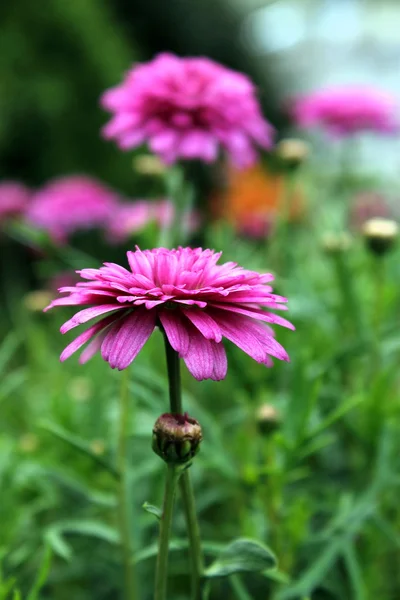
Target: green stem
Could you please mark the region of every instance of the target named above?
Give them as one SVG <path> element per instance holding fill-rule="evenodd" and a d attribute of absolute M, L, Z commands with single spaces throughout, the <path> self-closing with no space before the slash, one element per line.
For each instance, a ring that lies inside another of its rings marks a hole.
<path fill-rule="evenodd" d="M 296 173 L 286 173 L 283 184 L 282 196 L 280 200 L 278 212 L 276 216 L 275 229 L 272 239 L 272 242 L 268 235 L 266 238 L 267 248 L 267 255 L 270 251 L 270 258 L 276 272 L 287 273 L 288 262 L 291 243 L 289 243 L 290 231 L 290 213 L 293 203 L 294 194 L 296 185 Z"/>
<path fill-rule="evenodd" d="M 192 600 L 200 600 L 201 596 L 201 578 L 203 570 L 203 560 L 201 548 L 199 525 L 197 520 L 193 490 L 190 479 L 188 468 L 182 474 L 180 480 L 180 489 L 182 496 L 185 517 L 189 540 L 191 568 L 191 578 Z M 165 342 L 169 385 L 170 405 L 171 413 L 175 413 L 182 414 L 181 384 L 180 375 L 180 361 L 178 353 L 171 346 L 166 335 L 164 336 Z"/>
<path fill-rule="evenodd" d="M 195 499 L 188 468 L 182 474 L 179 484 L 182 497 L 189 539 L 191 567 L 191 588 L 192 600 L 201 600 L 201 579 L 204 568 L 199 526 L 196 514 Z"/>
<path fill-rule="evenodd" d="M 169 391 L 170 407 L 171 413 L 178 414 L 182 414 L 181 384 L 180 371 L 180 365 L 178 353 L 171 347 L 166 335 L 164 337 L 166 353 L 167 366 L 169 386 Z"/>
<path fill-rule="evenodd" d="M 156 570 L 155 591 L 154 600 L 165 600 L 166 598 L 168 571 L 168 553 L 169 539 L 171 530 L 176 484 L 179 478 L 179 470 L 173 465 L 167 465 L 167 471 L 163 507 L 163 513 L 160 522 L 159 549 L 158 552 Z"/>
<path fill-rule="evenodd" d="M 136 586 L 132 561 L 132 553 L 130 530 L 131 532 L 128 503 L 127 501 L 129 484 L 128 477 L 127 450 L 127 445 L 129 410 L 129 372 L 127 369 L 122 376 L 120 394 L 120 411 L 119 432 L 117 454 L 117 462 L 119 475 L 118 490 L 118 515 L 124 572 L 125 596 L 127 600 L 136 600 Z"/>

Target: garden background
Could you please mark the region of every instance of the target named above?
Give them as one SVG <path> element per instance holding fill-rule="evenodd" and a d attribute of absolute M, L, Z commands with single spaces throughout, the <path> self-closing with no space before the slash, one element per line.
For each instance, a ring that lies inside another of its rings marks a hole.
<path fill-rule="evenodd" d="M 225 576 L 209 577 L 205 591 L 211 600 L 288 600 L 395 600 L 400 597 L 400 514 L 398 500 L 400 481 L 399 303 L 400 262 L 394 235 L 378 232 L 379 244 L 384 237 L 385 252 L 375 253 L 363 224 L 373 216 L 397 222 L 400 202 L 400 137 L 369 133 L 338 140 L 295 125 L 289 106 L 290 98 L 332 85 L 358 84 L 389 91 L 399 103 L 400 9 L 395 1 L 332 1 L 179 0 L 43 0 L 39 5 L 25 0 L 0 5 L 0 183 L 13 179 L 36 191 L 54 178 L 79 174 L 95 178 L 125 198 L 155 201 L 187 189 L 180 178 L 167 177 L 155 163 L 143 162 L 144 147 L 124 153 L 99 134 L 108 117 L 98 102 L 105 89 L 118 84 L 131 65 L 167 50 L 182 56 L 204 55 L 248 75 L 256 85 L 263 114 L 276 129 L 276 140 L 298 137 L 305 143 L 293 158 L 280 149 L 263 153 L 258 165 L 247 173 L 230 171 L 224 164 L 185 163 L 183 179 L 192 185 L 199 222 L 189 235 L 189 243 L 223 251 L 223 258 L 260 272 L 274 272 L 276 292 L 288 298 L 288 317 L 297 330 L 275 332 L 291 359 L 268 370 L 227 342 L 229 369 L 225 381 L 195 381 L 182 366 L 184 406 L 202 424 L 204 440 L 191 470 L 207 568 L 238 538 L 257 541 L 265 553 L 258 567 L 240 565 Z M 118 464 L 124 466 L 124 489 L 129 525 L 131 561 L 140 600 L 152 599 L 158 532 L 157 512 L 142 505 L 162 506 L 164 464 L 151 450 L 152 429 L 158 416 L 168 410 L 168 385 L 160 332 L 156 331 L 128 371 L 115 372 L 97 355 L 84 367 L 74 357 L 62 365 L 58 358 L 66 343 L 58 328 L 73 314 L 68 307 L 44 315 L 42 311 L 73 271 L 109 260 L 126 265 L 125 250 L 156 246 L 161 232 L 157 220 L 151 220 L 116 245 L 101 231 L 80 232 L 62 246 L 17 219 L 2 221 L 0 239 L 0 600 L 108 600 L 124 597 L 121 529 L 115 516 L 122 499 Z M 181 502 L 178 495 L 171 541 L 168 598 L 189 599 L 188 549 Z M 121 396 L 128 404 L 128 418 L 121 420 Z"/>

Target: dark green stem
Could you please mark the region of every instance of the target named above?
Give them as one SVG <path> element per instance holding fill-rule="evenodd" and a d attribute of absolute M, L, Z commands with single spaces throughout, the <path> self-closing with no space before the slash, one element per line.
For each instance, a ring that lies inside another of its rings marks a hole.
<path fill-rule="evenodd" d="M 176 486 L 179 476 L 179 470 L 173 465 L 167 465 L 167 471 L 163 507 L 163 513 L 160 522 L 159 549 L 157 558 L 156 573 L 154 600 L 166 600 L 168 572 L 168 551 L 169 541 L 172 523 L 174 500 L 175 496 Z"/>
<path fill-rule="evenodd" d="M 181 384 L 180 371 L 180 360 L 178 354 L 171 346 L 165 334 L 164 336 L 165 344 L 168 375 L 170 407 L 171 413 L 178 414 L 182 414 Z"/>
<path fill-rule="evenodd" d="M 127 600 L 136 600 L 136 585 L 134 575 L 132 562 L 131 531 L 128 502 L 128 484 L 127 445 L 129 409 L 129 372 L 127 369 L 122 375 L 120 398 L 120 418 L 117 457 L 119 477 L 118 488 L 118 513 L 119 521 L 120 539 L 124 569 L 125 595 Z"/>
<path fill-rule="evenodd" d="M 189 539 L 191 567 L 191 594 L 192 600 L 201 600 L 201 579 L 204 568 L 199 526 L 196 514 L 195 500 L 190 478 L 189 470 L 187 468 L 183 473 L 179 482 L 183 503 Z"/>
<path fill-rule="evenodd" d="M 182 474 L 180 480 L 180 491 L 181 491 L 190 547 L 191 573 L 192 600 L 200 600 L 201 596 L 201 578 L 203 570 L 203 560 L 201 547 L 199 527 L 197 519 L 195 505 L 193 489 L 191 483 L 188 468 Z M 171 346 L 166 335 L 164 336 L 165 342 L 169 385 L 170 405 L 171 413 L 175 413 L 182 414 L 181 384 L 180 375 L 180 359 L 178 354 Z"/>

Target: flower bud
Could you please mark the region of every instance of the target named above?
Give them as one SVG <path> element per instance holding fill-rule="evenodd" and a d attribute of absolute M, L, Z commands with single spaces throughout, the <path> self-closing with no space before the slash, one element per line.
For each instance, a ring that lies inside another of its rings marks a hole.
<path fill-rule="evenodd" d="M 279 413 L 275 407 L 271 404 L 265 403 L 260 406 L 257 410 L 256 415 L 257 422 L 260 432 L 266 435 L 273 433 L 277 429 L 279 428 L 281 419 Z"/>
<path fill-rule="evenodd" d="M 169 464 L 182 465 L 189 462 L 197 453 L 202 439 L 202 431 L 199 422 L 185 413 L 185 415 L 165 413 L 158 418 L 153 429 L 152 445 L 153 451 Z"/>
<path fill-rule="evenodd" d="M 361 229 L 368 248 L 375 254 L 381 256 L 391 249 L 398 235 L 399 228 L 397 223 L 392 219 L 374 218 L 366 221 Z"/>
<path fill-rule="evenodd" d="M 292 170 L 297 168 L 305 162 L 309 154 L 309 145 L 301 139 L 284 139 L 277 143 L 275 150 L 277 155 L 284 165 Z"/>

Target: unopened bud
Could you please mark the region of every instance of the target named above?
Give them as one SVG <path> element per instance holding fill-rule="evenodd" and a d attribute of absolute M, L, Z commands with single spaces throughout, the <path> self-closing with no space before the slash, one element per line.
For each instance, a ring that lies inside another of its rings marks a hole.
<path fill-rule="evenodd" d="M 200 425 L 197 420 L 191 417 L 186 412 L 185 415 L 165 413 L 158 418 L 154 426 L 152 441 L 152 447 L 155 453 L 159 455 L 164 461 L 170 464 L 181 465 L 189 462 L 198 452 L 202 438 L 202 431 Z"/>
<path fill-rule="evenodd" d="M 277 155 L 286 166 L 291 169 L 295 169 L 305 162 L 310 153 L 309 145 L 305 142 L 299 139 L 284 139 L 277 143 L 275 150 Z"/>
<path fill-rule="evenodd" d="M 366 221 L 361 229 L 368 248 L 376 255 L 383 255 L 392 248 L 398 236 L 399 229 L 398 225 L 393 219 L 374 218 Z"/>
<path fill-rule="evenodd" d="M 149 154 L 144 154 L 134 158 L 133 163 L 134 169 L 139 173 L 143 175 L 156 176 L 161 176 L 166 172 L 166 168 L 159 158 L 153 155 Z"/>
<path fill-rule="evenodd" d="M 258 409 L 256 413 L 257 423 L 260 430 L 263 434 L 267 435 L 273 432 L 279 428 L 281 419 L 279 413 L 275 407 L 270 404 L 266 403 L 261 405 Z"/>
<path fill-rule="evenodd" d="M 346 232 L 336 232 L 338 233 L 330 232 L 325 233 L 322 239 L 322 246 L 324 251 L 328 254 L 335 254 L 342 253 L 347 251 L 351 248 L 353 241 L 351 236 Z"/>

